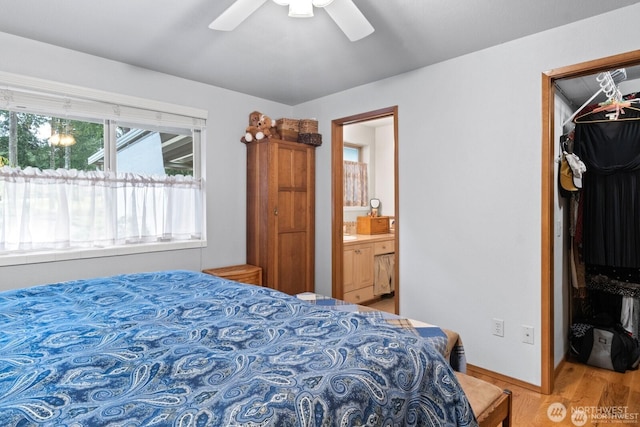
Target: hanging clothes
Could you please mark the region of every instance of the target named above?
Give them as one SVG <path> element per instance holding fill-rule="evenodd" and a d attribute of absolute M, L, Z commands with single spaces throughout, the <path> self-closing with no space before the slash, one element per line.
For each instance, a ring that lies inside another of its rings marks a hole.
<path fill-rule="evenodd" d="M 607 115 L 608 111 L 591 112 L 577 117 L 574 138 L 574 151 L 586 165 L 587 172 L 583 178 L 582 200 L 583 204 L 582 221 L 583 256 L 586 264 L 620 267 L 640 268 L 640 108 L 625 108 L 617 120 L 610 120 Z"/>
<path fill-rule="evenodd" d="M 638 336 L 638 319 L 640 319 L 640 313 L 637 311 L 640 306 L 638 303 L 640 300 L 627 296 L 623 296 L 622 299 L 621 316 L 620 321 L 623 328 L 629 332 L 633 336 L 637 338 Z"/>

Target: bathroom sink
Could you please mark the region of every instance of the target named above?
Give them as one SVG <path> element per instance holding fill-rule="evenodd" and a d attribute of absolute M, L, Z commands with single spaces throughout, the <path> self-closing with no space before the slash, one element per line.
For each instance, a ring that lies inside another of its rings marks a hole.
<path fill-rule="evenodd" d="M 343 241 L 352 241 L 357 239 L 357 236 L 349 235 L 344 235 L 343 237 Z"/>

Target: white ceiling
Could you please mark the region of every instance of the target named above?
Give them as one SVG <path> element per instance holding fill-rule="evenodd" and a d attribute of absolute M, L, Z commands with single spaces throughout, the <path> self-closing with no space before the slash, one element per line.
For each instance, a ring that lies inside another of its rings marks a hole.
<path fill-rule="evenodd" d="M 80 0 L 0 0 L 0 31 L 52 44 L 157 71 L 292 105 L 422 67 L 538 32 L 636 3 L 640 0 L 540 0 L 530 1 L 498 0 L 353 0 L 376 30 L 373 34 L 357 42 L 350 42 L 323 9 L 316 9 L 314 18 L 296 19 L 287 17 L 287 9 L 269 0 L 231 33 L 209 30 L 207 26 L 235 0 L 111 0 L 107 2 Z"/>

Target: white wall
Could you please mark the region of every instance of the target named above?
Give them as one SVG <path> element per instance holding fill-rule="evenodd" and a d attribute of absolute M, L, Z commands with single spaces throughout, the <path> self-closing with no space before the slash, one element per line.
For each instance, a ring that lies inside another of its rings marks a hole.
<path fill-rule="evenodd" d="M 541 74 L 547 70 L 637 49 L 640 32 L 636 17 L 640 15 L 640 4 L 512 42 L 296 106 L 296 116 L 318 118 L 321 134 L 330 135 L 331 120 L 395 105 L 399 108 L 400 309 L 402 314 L 445 326 L 461 333 L 469 363 L 538 385 L 541 377 L 541 289 Z M 331 236 L 325 231 L 331 228 L 331 150 L 328 143 L 317 149 L 316 286 L 319 293 L 331 293 Z M 490 334 L 490 318 L 505 319 L 505 336 L 501 339 Z M 535 344 L 521 343 L 520 328 L 522 324 L 535 326 Z"/>
<path fill-rule="evenodd" d="M 246 203 L 246 147 L 239 141 L 248 123 L 249 112 L 259 110 L 273 118 L 291 117 L 291 107 L 207 85 L 68 50 L 6 34 L 0 32 L 0 70 L 60 82 L 208 110 L 209 114 L 206 133 L 207 219 L 208 248 L 126 256 L 45 263 L 11 267 L 0 267 L 0 289 L 5 289 L 65 280 L 103 275 L 175 268 L 198 269 L 244 263 L 246 259 L 246 225 L 245 221 Z"/>
<path fill-rule="evenodd" d="M 375 183 L 375 197 L 381 199 L 381 206 L 380 215 L 389 216 L 394 216 L 395 211 L 394 190 L 394 125 L 375 127 L 375 150 L 376 154 L 375 163 L 375 173 L 374 177 Z"/>
<path fill-rule="evenodd" d="M 394 148 L 393 125 L 373 127 L 357 123 L 344 126 L 343 131 L 343 142 L 362 146 L 362 161 L 369 164 L 369 198 L 378 198 L 381 202 L 380 215 L 393 216 L 395 211 L 394 190 L 394 177 L 393 162 Z M 344 209 L 344 221 L 355 221 L 357 216 L 369 214 L 370 208 L 368 207 L 361 209 L 349 207 Z"/>

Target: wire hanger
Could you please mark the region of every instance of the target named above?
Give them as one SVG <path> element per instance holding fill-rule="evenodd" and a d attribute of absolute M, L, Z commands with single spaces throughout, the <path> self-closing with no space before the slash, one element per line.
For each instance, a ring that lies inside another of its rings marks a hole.
<path fill-rule="evenodd" d="M 573 120 L 575 116 L 594 100 L 599 95 L 604 92 L 608 100 L 616 99 L 618 102 L 622 101 L 622 96 L 618 87 L 617 84 L 627 79 L 626 69 L 623 68 L 611 71 L 602 72 L 596 76 L 596 80 L 601 88 L 579 108 L 567 119 L 562 124 L 563 128 L 568 123 Z"/>

